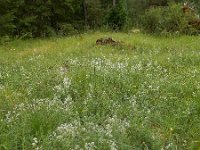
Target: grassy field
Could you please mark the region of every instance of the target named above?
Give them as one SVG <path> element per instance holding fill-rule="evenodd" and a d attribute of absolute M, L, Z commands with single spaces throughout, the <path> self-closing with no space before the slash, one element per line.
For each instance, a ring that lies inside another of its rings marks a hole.
<path fill-rule="evenodd" d="M 4 44 L 0 46 L 0 150 L 24 150 L 37 149 L 46 150 L 114 150 L 138 150 L 142 149 L 149 150 L 200 150 L 200 144 L 200 36 L 192 37 L 183 36 L 166 38 L 140 34 L 110 33 L 90 33 L 86 34 L 63 38 L 42 39 L 21 41 L 19 40 Z M 114 46 L 109 45 L 99 46 L 95 44 L 97 38 L 111 36 L 118 41 L 123 41 L 120 45 Z"/>

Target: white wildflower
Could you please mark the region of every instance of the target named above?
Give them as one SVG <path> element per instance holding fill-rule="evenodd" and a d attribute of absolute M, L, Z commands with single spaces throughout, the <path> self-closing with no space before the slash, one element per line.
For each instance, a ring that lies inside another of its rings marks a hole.
<path fill-rule="evenodd" d="M 60 67 L 60 71 L 59 71 L 61 75 L 63 75 L 67 73 L 68 71 L 67 67 Z"/>
<path fill-rule="evenodd" d="M 95 150 L 96 148 L 95 143 L 93 142 L 89 142 L 91 143 L 85 143 L 85 149 L 88 150 Z"/>
<path fill-rule="evenodd" d="M 69 88 L 71 84 L 71 80 L 67 77 L 66 76 L 63 80 L 64 87 L 67 89 Z"/>
<path fill-rule="evenodd" d="M 174 143 L 169 143 L 165 148 L 165 149 L 169 149 L 173 144 Z"/>
<path fill-rule="evenodd" d="M 117 150 L 117 146 L 115 142 L 114 141 L 110 141 L 110 150 Z"/>
<path fill-rule="evenodd" d="M 32 144 L 33 148 L 37 148 L 38 143 L 38 139 L 35 137 L 34 136 Z"/>

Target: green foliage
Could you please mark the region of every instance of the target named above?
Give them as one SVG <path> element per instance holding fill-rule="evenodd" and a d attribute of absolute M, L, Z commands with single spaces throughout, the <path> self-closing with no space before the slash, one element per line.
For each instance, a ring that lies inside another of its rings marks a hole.
<path fill-rule="evenodd" d="M 5 35 L 6 35 L 12 34 L 13 30 L 17 27 L 12 23 L 14 21 L 15 17 L 14 13 L 16 12 L 12 9 L 11 2 L 7 0 L 3 1 L 5 0 L 1 1 L 0 2 L 0 15 L 1 13 L 0 18 L 0 36 Z"/>
<path fill-rule="evenodd" d="M 58 30 L 58 35 L 59 35 L 63 36 L 77 33 L 75 29 L 72 24 L 64 23 L 60 24 L 59 23 Z"/>
<path fill-rule="evenodd" d="M 103 23 L 104 17 L 103 17 L 106 11 L 105 9 L 102 9 L 102 5 L 99 0 L 87 0 L 87 12 L 88 10 L 87 14 L 88 12 L 87 17 L 87 23 L 90 28 L 96 28 L 100 27 Z"/>
<path fill-rule="evenodd" d="M 126 4 L 124 0 L 117 3 L 116 7 L 111 9 L 112 3 L 101 0 L 94 1 L 92 0 L 85 0 L 85 7 L 83 4 L 83 0 L 78 1 L 74 0 L 50 0 L 46 1 L 40 0 L 33 1 L 25 0 L 21 0 L 11 1 L 8 0 L 0 2 L 0 13 L 2 14 L 0 17 L 0 36 L 8 35 L 13 36 L 20 36 L 22 39 L 36 37 L 43 37 L 55 35 L 66 35 L 74 33 L 78 30 L 83 30 L 85 25 L 92 29 L 101 27 L 104 23 L 105 18 L 108 25 L 115 27 L 113 28 L 122 29 L 126 25 L 127 21 L 127 15 L 125 7 Z M 83 12 L 86 11 L 86 13 Z"/>
<path fill-rule="evenodd" d="M 35 1 L 23 0 L 19 0 L 15 1 L 0 1 L 0 13 L 4 14 L 0 16 L 0 36 L 8 34 L 9 35 L 15 35 L 23 37 L 21 38 L 40 37 L 44 37 L 62 33 L 64 36 L 68 30 L 71 34 L 71 30 L 76 26 L 73 24 L 79 24 L 78 22 L 80 18 L 74 19 L 74 14 L 79 15 L 77 9 L 81 4 L 81 2 L 78 3 L 73 0 L 67 0 L 63 1 L 51 0 L 46 1 L 40 0 Z M 71 27 L 68 26 L 71 25 Z"/>
<path fill-rule="evenodd" d="M 190 14 L 185 15 L 182 10 L 180 4 L 171 4 L 167 7 L 158 7 L 154 8 L 154 7 L 147 10 L 145 14 L 141 18 L 142 25 L 145 30 L 151 33 L 185 33 L 189 34 L 197 32 L 197 29 L 196 29 L 188 24 L 189 22 L 193 17 L 193 16 L 194 15 Z"/>
<path fill-rule="evenodd" d="M 199 33 L 196 31 L 196 27 L 192 27 L 188 26 L 184 29 L 185 23 L 181 18 L 181 14 L 179 12 L 181 5 L 168 6 L 168 4 L 172 2 L 179 3 L 183 3 L 183 0 L 116 0 L 116 5 L 114 8 L 112 1 L 102 0 L 32 0 L 0 0 L 0 36 L 20 37 L 22 39 L 38 37 L 43 37 L 59 35 L 67 35 L 75 33 L 82 30 L 89 29 L 101 29 L 107 27 L 110 29 L 118 30 L 127 29 L 127 27 L 133 26 L 141 27 L 140 16 L 144 14 L 145 18 L 142 24 L 145 28 L 149 28 L 150 32 L 169 32 L 174 31 L 178 28 L 181 28 L 179 32 L 190 33 Z M 189 3 L 197 10 L 197 14 L 200 13 L 200 2 L 197 0 L 189 0 Z M 155 27 L 153 21 L 157 21 Z M 160 24 L 166 24 L 167 28 L 162 25 Z M 157 10 L 152 9 L 153 6 Z M 163 20 L 162 15 L 164 15 L 164 19 Z M 159 8 L 162 6 L 164 8 Z M 150 10 L 146 10 L 150 8 Z"/>
<path fill-rule="evenodd" d="M 1 36 L 0 39 L 0 45 L 11 41 L 10 37 L 7 35 L 3 35 L 5 36 Z"/>
<path fill-rule="evenodd" d="M 147 0 L 127 0 L 128 18 L 129 16 L 130 22 L 134 25 L 140 24 L 139 23 L 139 19 L 140 15 L 143 15 L 145 13 L 145 9 L 149 8 L 148 7 L 148 5 Z"/>
<path fill-rule="evenodd" d="M 120 2 L 114 7 L 113 7 L 107 15 L 106 18 L 106 24 L 108 24 L 112 29 L 117 30 L 122 30 L 123 28 L 127 23 L 127 11 L 125 5 L 126 4 L 122 1 L 118 1 Z"/>

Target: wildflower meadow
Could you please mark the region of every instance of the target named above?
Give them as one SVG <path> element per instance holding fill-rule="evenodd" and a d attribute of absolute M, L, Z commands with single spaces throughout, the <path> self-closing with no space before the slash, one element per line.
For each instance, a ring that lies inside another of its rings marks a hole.
<path fill-rule="evenodd" d="M 5 150 L 114 150 L 199 150 L 200 146 L 200 36 L 178 36 L 160 37 L 147 35 L 139 33 L 104 33 L 96 32 L 67 37 L 43 39 L 15 40 L 11 42 L 5 42 L 0 47 L 0 149 Z M 95 40 L 101 37 L 107 37 L 111 36 L 116 40 L 121 42 L 117 45 L 96 45 Z"/>

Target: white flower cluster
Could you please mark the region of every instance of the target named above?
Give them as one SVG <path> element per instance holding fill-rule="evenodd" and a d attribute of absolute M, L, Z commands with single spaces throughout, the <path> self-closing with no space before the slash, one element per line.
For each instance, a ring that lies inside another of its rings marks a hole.
<path fill-rule="evenodd" d="M 85 149 L 88 150 L 95 150 L 96 148 L 96 146 L 94 142 L 89 142 L 91 143 L 85 143 Z"/>
<path fill-rule="evenodd" d="M 105 143 L 109 145 L 111 150 L 117 150 L 118 148 L 116 141 L 113 135 L 113 128 L 119 132 L 119 133 L 123 133 L 127 131 L 125 130 L 130 127 L 130 124 L 128 120 L 126 119 L 120 120 L 115 114 L 113 117 L 109 117 L 104 121 L 103 125 L 99 125 L 91 122 L 85 122 L 85 124 L 83 125 L 81 125 L 80 121 L 75 120 L 70 123 L 65 123 L 58 126 L 54 132 L 50 135 L 50 139 L 54 141 L 65 142 L 69 140 L 72 140 L 76 138 L 81 136 L 83 133 L 84 135 L 91 134 L 95 134 L 100 135 L 99 140 L 99 141 L 101 144 Z M 90 142 L 84 141 L 84 139 L 82 140 L 85 142 L 85 146 L 84 148 L 88 150 L 92 150 L 96 148 L 95 142 L 94 141 Z M 81 148 L 80 144 L 78 147 L 81 149 Z M 77 145 L 75 146 L 76 148 L 77 146 Z"/>
<path fill-rule="evenodd" d="M 51 100 L 49 99 L 35 99 L 30 102 L 24 103 L 19 104 L 14 107 L 12 111 L 8 111 L 5 116 L 5 123 L 6 121 L 7 125 L 10 125 L 20 118 L 20 116 L 26 114 L 26 112 L 36 112 L 40 110 L 45 110 L 47 111 L 52 109 L 56 111 L 61 111 L 59 110 L 65 111 L 67 112 L 70 108 L 72 104 L 72 102 L 70 98 L 63 102 L 59 100 L 55 99 Z"/>
<path fill-rule="evenodd" d="M 40 150 L 41 148 L 39 146 L 39 142 L 37 138 L 35 136 L 33 139 L 32 146 L 34 150 Z"/>

